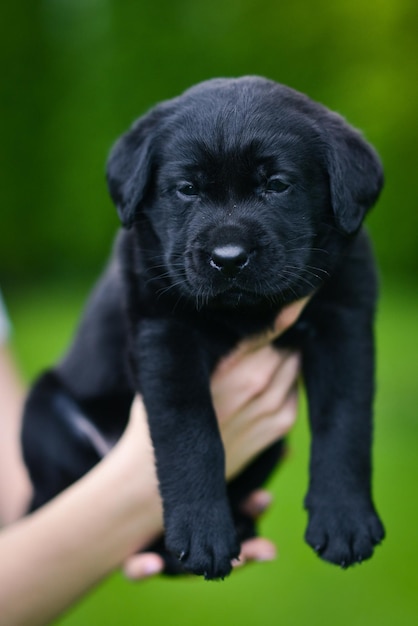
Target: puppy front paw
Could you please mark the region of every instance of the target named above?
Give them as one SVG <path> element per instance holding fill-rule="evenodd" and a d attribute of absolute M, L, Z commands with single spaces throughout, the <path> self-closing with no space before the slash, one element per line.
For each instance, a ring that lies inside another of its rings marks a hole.
<path fill-rule="evenodd" d="M 356 563 L 360 563 L 372 556 L 375 546 L 381 543 L 385 535 L 384 528 L 371 502 L 353 502 L 349 504 L 334 503 L 334 505 L 309 505 L 309 521 L 305 536 L 306 541 L 318 554 L 322 559 L 346 568 Z"/>
<path fill-rule="evenodd" d="M 202 510 L 201 506 L 190 506 L 178 508 L 169 515 L 166 521 L 166 546 L 169 551 L 177 556 L 186 571 L 203 576 L 207 580 L 224 578 L 231 572 L 232 566 L 231 561 L 239 556 L 240 547 L 229 508 L 227 504 L 218 504 Z"/>

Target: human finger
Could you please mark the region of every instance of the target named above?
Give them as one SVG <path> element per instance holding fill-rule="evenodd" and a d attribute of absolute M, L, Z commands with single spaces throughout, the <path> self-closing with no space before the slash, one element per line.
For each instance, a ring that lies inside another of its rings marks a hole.
<path fill-rule="evenodd" d="M 280 366 L 274 373 L 264 390 L 258 394 L 255 394 L 248 398 L 248 401 L 241 411 L 241 421 L 247 420 L 251 424 L 254 420 L 261 421 L 267 416 L 278 415 L 288 398 L 289 394 L 293 393 L 299 377 L 300 367 L 300 356 L 296 353 L 289 353 Z M 287 428 L 287 424 L 284 424 L 284 428 Z M 241 423 L 236 426 L 242 427 Z"/>
<path fill-rule="evenodd" d="M 255 394 L 250 388 L 245 390 L 241 393 L 241 406 L 237 407 L 237 411 L 226 416 L 220 415 L 219 420 L 222 438 L 231 459 L 236 457 L 231 451 L 240 449 L 245 453 L 248 445 L 253 447 L 257 440 L 251 438 L 256 437 L 260 431 L 265 438 L 272 437 L 279 438 L 285 435 L 292 426 L 296 418 L 297 404 L 297 383 L 299 374 L 300 360 L 296 353 L 290 353 L 281 363 L 274 373 L 266 388 L 261 393 Z M 227 397 L 222 404 L 221 411 L 234 406 L 234 400 Z"/>
<path fill-rule="evenodd" d="M 272 327 L 259 335 L 248 338 L 241 342 L 234 352 L 224 358 L 227 363 L 230 358 L 233 364 L 238 359 L 242 357 L 246 354 L 257 350 L 265 346 L 270 344 L 293 325 L 297 320 L 312 296 L 307 296 L 284 307 L 277 316 Z"/>
<path fill-rule="evenodd" d="M 162 573 L 164 569 L 164 562 L 162 558 L 155 553 L 139 553 L 141 554 L 136 554 L 128 558 L 123 565 L 123 572 L 126 578 L 133 581 L 137 581 L 152 577 L 153 576 Z"/>
<path fill-rule="evenodd" d="M 272 338 L 275 338 L 284 332 L 294 324 L 295 324 L 302 312 L 305 307 L 311 298 L 311 296 L 307 296 L 290 304 L 282 309 L 275 321 L 274 330 L 275 336 Z"/>
<path fill-rule="evenodd" d="M 252 397 L 260 394 L 268 385 L 275 373 L 281 366 L 290 352 L 276 350 L 270 346 L 266 346 L 257 351 L 247 354 L 244 358 L 238 359 L 233 367 L 221 367 L 216 369 L 211 380 L 211 391 L 216 412 L 220 421 L 234 416 Z"/>
<path fill-rule="evenodd" d="M 263 451 L 286 434 L 294 424 L 297 413 L 298 394 L 296 388 L 293 388 L 278 411 L 270 415 L 266 415 L 261 419 L 254 419 L 242 424 L 238 429 L 234 427 L 239 420 L 232 420 L 228 428 L 220 429 L 226 452 L 226 476 L 228 480 L 232 479 L 241 471 L 257 456 Z"/>
<path fill-rule="evenodd" d="M 247 540 L 242 543 L 241 550 L 239 558 L 233 561 L 234 568 L 240 567 L 251 562 L 267 562 L 275 560 L 277 556 L 277 550 L 275 544 L 271 541 L 262 537 L 256 537 Z"/>
<path fill-rule="evenodd" d="M 259 489 L 252 492 L 242 503 L 240 507 L 242 512 L 250 517 L 255 520 L 267 510 L 270 506 L 273 500 L 272 494 L 268 491 L 264 489 Z"/>

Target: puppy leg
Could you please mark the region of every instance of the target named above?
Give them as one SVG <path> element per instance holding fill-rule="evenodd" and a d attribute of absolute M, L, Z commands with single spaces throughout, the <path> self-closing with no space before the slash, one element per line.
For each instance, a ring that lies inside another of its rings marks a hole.
<path fill-rule="evenodd" d="M 98 448 L 94 446 L 88 435 L 77 427 L 77 419 L 88 423 L 88 418 L 84 416 L 82 410 L 64 388 L 56 375 L 52 372 L 47 372 L 37 382 L 28 396 L 24 411 L 22 433 L 22 444 L 25 463 L 28 468 L 34 492 L 30 510 L 34 510 L 44 504 L 78 479 L 95 465 L 101 458 Z"/>
<path fill-rule="evenodd" d="M 323 559 L 345 567 L 368 558 L 372 555 L 374 548 L 384 537 L 384 529 L 376 513 L 371 496 L 371 464 L 374 349 L 373 344 L 372 321 L 365 310 L 352 311 L 341 307 L 324 307 L 318 311 L 314 336 L 307 341 L 304 352 L 304 375 L 308 393 L 312 436 L 309 490 L 305 501 L 310 517 L 305 539 L 319 554 Z"/>
<path fill-rule="evenodd" d="M 224 453 L 216 418 L 211 401 L 209 387 L 209 369 L 202 344 L 189 328 L 177 322 L 160 320 L 142 320 L 138 328 L 136 351 L 138 357 L 142 391 L 147 411 L 156 458 L 157 470 L 163 502 L 166 543 L 167 548 L 180 559 L 185 569 L 208 579 L 225 577 L 231 570 L 231 560 L 239 555 L 239 547 L 227 495 L 224 474 Z"/>

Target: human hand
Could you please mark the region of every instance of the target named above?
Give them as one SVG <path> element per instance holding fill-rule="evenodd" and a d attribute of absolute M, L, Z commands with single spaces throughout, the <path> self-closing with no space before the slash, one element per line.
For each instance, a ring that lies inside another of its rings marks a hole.
<path fill-rule="evenodd" d="M 299 358 L 297 354 L 287 351 L 278 351 L 271 346 L 271 342 L 291 326 L 296 321 L 307 302 L 308 298 L 296 302 L 283 309 L 276 320 L 274 329 L 258 337 L 249 339 L 241 343 L 233 353 L 222 360 L 213 374 L 211 384 L 212 394 L 226 455 L 226 475 L 228 480 L 236 475 L 263 450 L 286 434 L 295 423 L 297 408 L 297 392 L 296 387 L 299 370 Z M 164 561 L 159 555 L 152 553 L 139 553 L 124 561 L 124 573 L 129 579 L 139 580 L 164 571 Z M 243 542 L 239 560 L 233 564 L 238 567 L 249 561 L 266 561 L 275 558 L 276 549 L 273 543 L 263 537 L 256 537 Z M 270 493 L 260 490 L 250 495 L 242 506 L 247 513 L 255 519 L 267 508 L 271 501 Z"/>

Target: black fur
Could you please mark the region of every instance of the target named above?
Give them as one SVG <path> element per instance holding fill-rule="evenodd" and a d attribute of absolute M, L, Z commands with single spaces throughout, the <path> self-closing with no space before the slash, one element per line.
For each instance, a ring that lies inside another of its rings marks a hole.
<path fill-rule="evenodd" d="M 315 293 L 299 320 L 277 344 L 296 346 L 303 354 L 303 373 L 308 395 L 312 441 L 309 488 L 305 503 L 310 517 L 305 540 L 326 560 L 344 566 L 369 558 L 385 534 L 371 498 L 371 455 L 374 360 L 373 321 L 377 291 L 374 261 L 361 221 L 378 196 L 384 180 L 379 159 L 370 145 L 338 115 L 285 86 L 257 77 L 218 79 L 199 84 L 179 97 L 159 105 L 137 121 L 112 149 L 107 173 L 110 192 L 126 230 L 119 232 L 113 257 L 90 300 L 74 342 L 64 359 L 35 385 L 27 402 L 23 433 L 24 452 L 35 486 L 34 508 L 49 499 L 95 464 L 123 432 L 134 390 L 142 393 L 148 414 L 164 508 L 165 544 L 186 570 L 212 578 L 226 577 L 240 548 L 235 526 L 244 527 L 240 539 L 254 531 L 237 512 L 237 501 L 264 479 L 280 451 L 273 448 L 231 486 L 229 499 L 224 479 L 224 453 L 210 396 L 209 375 L 220 358 L 244 337 L 268 329 L 283 306 L 311 293 Z"/>

